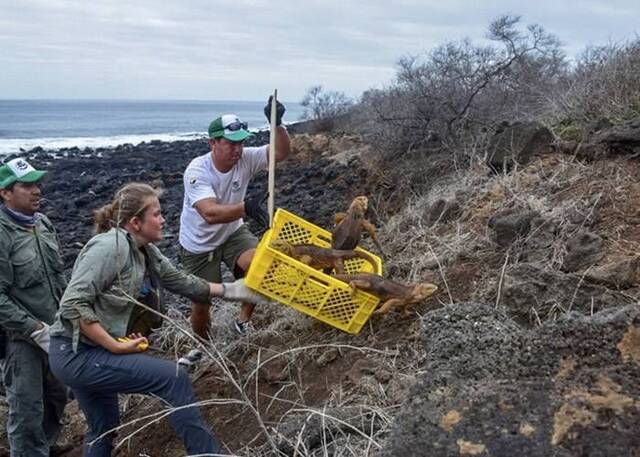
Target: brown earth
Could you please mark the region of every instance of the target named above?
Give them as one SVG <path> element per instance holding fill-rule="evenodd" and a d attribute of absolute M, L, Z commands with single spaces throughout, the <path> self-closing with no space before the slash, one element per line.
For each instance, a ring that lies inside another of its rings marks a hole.
<path fill-rule="evenodd" d="M 280 305 L 256 310 L 256 332 L 244 340 L 237 339 L 228 326 L 237 307 L 222 301 L 214 311 L 214 335 L 208 359 L 192 375 L 199 400 L 217 403 L 201 407 L 210 425 L 231 454 L 247 456 L 298 455 L 302 456 L 553 455 L 640 455 L 637 427 L 640 423 L 640 399 L 638 389 L 638 282 L 632 259 L 640 246 L 640 179 L 637 157 L 618 155 L 586 160 L 558 152 L 542 153 L 530 158 L 526 166 L 514 166 L 509 173 L 492 174 L 486 164 L 473 164 L 465 171 L 450 173 L 438 167 L 423 168 L 428 192 L 408 194 L 398 176 L 373 168 L 367 156 L 372 149 L 357 138 L 302 137 L 298 140 L 296 156 L 278 173 L 280 205 L 328 228 L 332 213 L 345 207 L 352 197 L 364 191 L 372 201 L 380 238 L 387 254 L 385 274 L 404 283 L 422 280 L 438 283 L 440 294 L 415 308 L 410 319 L 397 313 L 373 317 L 358 336 L 348 335 Z M 126 426 L 119 434 L 121 456 L 174 456 L 184 452 L 165 419 L 141 429 L 148 419 Z M 168 220 L 176 224 L 181 198 L 180 168 L 192 152 L 184 149 L 183 162 L 157 171 L 166 188 Z M 157 333 L 153 345 L 165 358 L 184 353 L 193 343 L 168 327 Z M 162 409 L 158 401 L 138 396 L 123 399 L 123 424 Z M 68 410 L 73 417 L 67 433 L 75 442 L 81 439 L 82 421 L 73 402 Z M 169 238 L 161 247 L 173 253 L 176 238 Z M 142 163 L 128 171 L 132 177 L 146 169 Z M 188 323 L 176 312 L 177 324 L 187 329 Z M 259 179 L 252 189 L 265 188 Z"/>

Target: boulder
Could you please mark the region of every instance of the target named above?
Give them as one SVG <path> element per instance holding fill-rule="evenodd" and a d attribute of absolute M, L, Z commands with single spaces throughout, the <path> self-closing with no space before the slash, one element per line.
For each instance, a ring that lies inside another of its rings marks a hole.
<path fill-rule="evenodd" d="M 640 283 L 640 256 L 633 256 L 635 257 L 621 259 L 601 266 L 590 269 L 585 272 L 585 280 L 595 283 L 604 285 L 610 288 L 619 289 L 627 289 L 636 286 Z"/>
<path fill-rule="evenodd" d="M 316 366 L 320 367 L 324 367 L 333 362 L 340 356 L 340 351 L 336 348 L 330 348 L 325 351 L 317 358 L 315 362 Z"/>
<path fill-rule="evenodd" d="M 584 131 L 582 140 L 578 142 L 574 141 L 567 141 L 558 144 L 556 149 L 561 152 L 587 159 L 598 159 L 613 154 L 636 154 L 640 153 L 640 118 L 636 118 L 627 121 L 618 125 L 613 125 L 607 120 L 601 120 L 587 125 Z"/>
<path fill-rule="evenodd" d="M 326 449 L 332 442 L 340 437 L 353 434 L 358 435 L 362 434 L 371 435 L 381 428 L 383 424 L 383 419 L 370 408 L 358 407 L 335 407 L 293 414 L 285 418 L 276 428 L 276 444 L 278 451 L 287 456 L 315 455 L 314 450 Z"/>
<path fill-rule="evenodd" d="M 605 145 L 609 153 L 622 154 L 634 154 L 640 152 L 640 118 L 636 118 L 625 122 L 621 124 L 604 129 L 597 133 L 594 138 L 594 143 Z"/>
<path fill-rule="evenodd" d="M 280 358 L 275 359 L 271 360 L 262 366 L 259 371 L 260 379 L 270 384 L 276 384 L 284 381 L 289 378 L 289 368 L 288 363 Z"/>
<path fill-rule="evenodd" d="M 602 312 L 589 317 L 571 313 L 534 331 L 523 330 L 498 308 L 475 303 L 462 303 L 428 313 L 423 320 L 427 360 L 394 422 L 391 432 L 380 453 L 384 457 L 442 457 L 472 455 L 558 457 L 581 456 L 634 456 L 640 449 L 640 386 L 637 382 L 640 371 L 640 308 L 636 305 Z"/>
<path fill-rule="evenodd" d="M 566 246 L 566 254 L 563 261 L 562 270 L 566 272 L 574 272 L 582 268 L 589 267 L 598 262 L 604 255 L 604 241 L 597 235 L 588 231 L 580 230 L 567 241 Z"/>
<path fill-rule="evenodd" d="M 504 306 L 510 317 L 522 325 L 533 325 L 540 321 L 556 317 L 568 311 L 579 311 L 585 314 L 591 314 L 605 308 L 629 304 L 631 300 L 628 296 L 611 290 L 603 286 L 591 284 L 579 275 L 575 274 L 568 274 L 547 269 L 531 264 L 521 263 L 507 270 L 505 274 L 502 286 L 500 304 Z"/>
<path fill-rule="evenodd" d="M 511 244 L 519 237 L 526 236 L 529 232 L 531 227 L 531 223 L 533 219 L 539 216 L 537 211 L 513 209 L 499 212 L 490 217 L 488 221 L 488 227 L 493 230 L 494 240 L 501 246 L 505 247 Z"/>
<path fill-rule="evenodd" d="M 526 239 L 526 248 L 521 254 L 521 261 L 525 261 L 531 263 L 548 263 L 554 255 L 554 246 L 557 241 L 559 222 L 552 218 L 540 216 L 532 219 L 530 223 L 530 229 Z"/>
<path fill-rule="evenodd" d="M 529 162 L 532 156 L 541 153 L 551 151 L 554 138 L 550 130 L 545 127 L 541 124 L 533 122 L 524 123 L 520 122 L 516 122 L 512 124 L 504 123 L 499 127 L 490 142 L 488 149 L 487 165 L 496 172 L 509 171 L 517 164 L 523 165 Z"/>
<path fill-rule="evenodd" d="M 598 133 L 606 129 L 613 127 L 613 123 L 609 119 L 605 118 L 600 118 L 587 123 L 583 131 L 583 137 L 589 138 L 593 135 Z"/>
<path fill-rule="evenodd" d="M 461 207 L 458 201 L 452 200 L 438 199 L 426 208 L 421 219 L 426 225 L 431 226 L 440 223 L 446 223 L 458 217 L 461 213 Z"/>

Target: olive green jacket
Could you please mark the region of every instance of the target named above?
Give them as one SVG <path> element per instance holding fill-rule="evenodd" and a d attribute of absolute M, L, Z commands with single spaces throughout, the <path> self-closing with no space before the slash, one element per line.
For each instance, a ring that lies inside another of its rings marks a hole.
<path fill-rule="evenodd" d="M 162 287 L 199 302 L 207 302 L 209 298 L 209 284 L 205 280 L 185 273 L 175 268 L 156 246 L 149 244 L 142 248 L 137 247 L 134 239 L 125 229 L 114 228 L 109 231 L 95 236 L 83 247 L 76 260 L 69 285 L 65 291 L 55 323 L 51 330 L 52 335 L 62 335 L 73 338 L 75 348 L 81 336 L 83 342 L 94 344 L 79 333 L 79 319 L 83 319 L 86 323 L 99 322 L 106 331 L 114 338 L 127 336 L 131 331 L 134 320 L 138 319 L 141 307 L 135 304 L 142 285 L 147 265 L 152 281 L 156 284 L 154 306 L 161 314 L 166 314 L 166 306 L 163 299 Z M 157 319 L 159 327 L 161 320 Z"/>
<path fill-rule="evenodd" d="M 0 327 L 11 340 L 28 340 L 30 335 L 37 327 L 39 320 L 48 324 L 53 324 L 59 303 L 67 283 L 64 272 L 57 235 L 53 226 L 47 217 L 40 213 L 34 228 L 29 228 L 16 223 L 0 209 Z"/>

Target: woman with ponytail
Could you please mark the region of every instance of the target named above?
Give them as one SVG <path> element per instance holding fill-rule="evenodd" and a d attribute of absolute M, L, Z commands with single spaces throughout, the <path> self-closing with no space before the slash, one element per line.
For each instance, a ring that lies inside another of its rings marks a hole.
<path fill-rule="evenodd" d="M 223 451 L 203 420 L 197 406 L 183 407 L 197 402 L 188 374 L 172 362 L 144 354 L 148 344 L 147 337 L 152 329 L 161 325 L 158 315 L 147 310 L 152 309 L 164 314 L 166 310 L 162 292 L 164 288 L 193 300 L 208 301 L 215 296 L 241 301 L 264 303 L 266 299 L 245 287 L 241 280 L 228 284 L 209 283 L 202 279 L 177 270 L 153 243 L 161 240 L 164 223 L 157 191 L 145 184 L 133 183 L 124 186 L 115 195 L 113 201 L 94 212 L 96 234 L 78 254 L 69 285 L 62 298 L 56 321 L 51 330 L 50 357 L 51 369 L 58 379 L 72 388 L 87 419 L 89 427 L 83 453 L 85 457 L 111 456 L 113 431 L 119 424 L 118 393 L 143 393 L 160 397 L 177 410 L 169 414 L 169 420 L 186 447 L 187 454 L 220 455 Z"/>

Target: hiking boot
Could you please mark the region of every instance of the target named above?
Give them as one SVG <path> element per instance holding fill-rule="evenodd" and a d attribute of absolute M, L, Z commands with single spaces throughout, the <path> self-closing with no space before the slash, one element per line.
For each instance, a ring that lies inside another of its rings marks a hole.
<path fill-rule="evenodd" d="M 194 367 L 196 364 L 202 360 L 203 354 L 199 349 L 191 349 L 188 354 L 178 359 L 177 363 L 188 368 Z"/>
<path fill-rule="evenodd" d="M 251 324 L 250 321 L 242 322 L 236 319 L 233 326 L 237 333 L 241 336 L 245 337 L 249 335 L 253 332 L 255 331 L 255 330 Z"/>

